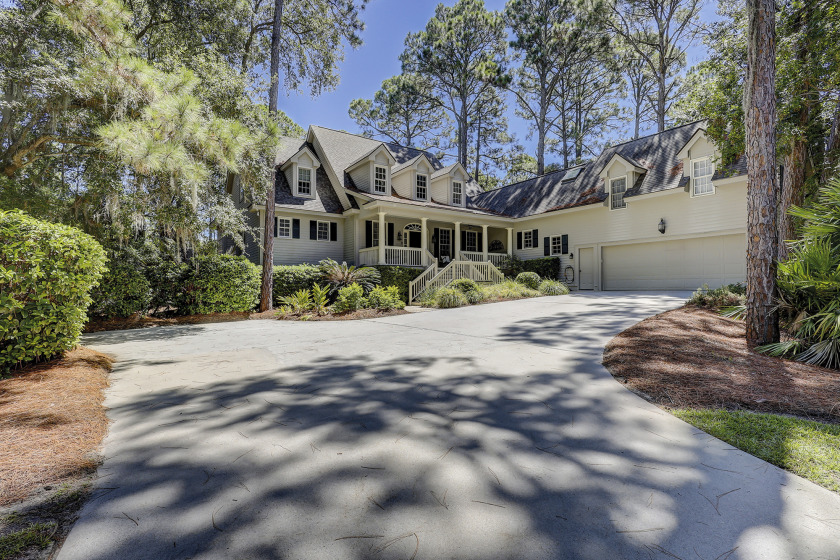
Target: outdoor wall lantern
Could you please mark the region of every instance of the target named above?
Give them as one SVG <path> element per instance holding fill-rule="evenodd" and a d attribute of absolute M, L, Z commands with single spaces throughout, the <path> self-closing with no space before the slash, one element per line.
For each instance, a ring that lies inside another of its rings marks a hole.
<path fill-rule="evenodd" d="M 665 234 L 666 230 L 666 223 L 663 217 L 659 222 L 658 226 L 658 230 L 661 234 Z"/>

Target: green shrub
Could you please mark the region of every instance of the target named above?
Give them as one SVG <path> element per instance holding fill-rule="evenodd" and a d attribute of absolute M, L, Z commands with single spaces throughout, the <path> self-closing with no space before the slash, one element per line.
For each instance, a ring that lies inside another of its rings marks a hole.
<path fill-rule="evenodd" d="M 438 290 L 425 290 L 419 297 L 416 301 L 420 306 L 425 307 L 435 307 L 436 294 Z"/>
<path fill-rule="evenodd" d="M 443 288 L 436 291 L 435 296 L 435 305 L 440 308 L 451 308 L 460 307 L 469 304 L 463 293 L 458 290 L 451 288 Z"/>
<path fill-rule="evenodd" d="M 456 289 L 465 294 L 472 292 L 479 292 L 480 290 L 479 286 L 474 280 L 467 278 L 462 278 L 454 281 L 450 284 L 450 287 Z"/>
<path fill-rule="evenodd" d="M 289 296 L 300 290 L 311 290 L 313 286 L 321 280 L 322 276 L 322 272 L 320 268 L 314 265 L 308 264 L 302 264 L 291 266 L 277 266 L 273 267 L 273 298 L 276 305 L 281 305 L 282 298 Z"/>
<path fill-rule="evenodd" d="M 714 289 L 710 289 L 708 285 L 705 284 L 693 293 L 691 298 L 685 303 L 711 309 L 718 309 L 743 305 L 746 299 L 743 295 L 730 291 L 729 286 Z"/>
<path fill-rule="evenodd" d="M 515 279 L 516 283 L 521 284 L 532 290 L 538 290 L 540 283 L 540 276 L 533 272 L 523 272 L 518 274 Z"/>
<path fill-rule="evenodd" d="M 109 251 L 108 270 L 103 276 L 99 285 L 91 291 L 92 303 L 89 310 L 90 314 L 105 317 L 127 317 L 136 313 L 146 313 L 152 301 L 152 292 L 151 285 L 146 277 L 143 263 L 133 251 Z"/>
<path fill-rule="evenodd" d="M 355 284 L 360 285 L 366 293 L 373 289 L 375 286 L 380 284 L 380 273 L 374 268 L 365 266 L 359 268 L 349 265 L 345 262 L 339 263 L 331 259 L 320 260 L 319 267 L 322 277 L 330 286 L 330 294 L 335 295 L 341 288 Z"/>
<path fill-rule="evenodd" d="M 381 277 L 381 281 L 380 285 L 385 287 L 390 286 L 396 286 L 399 291 L 399 296 L 402 301 L 408 301 L 408 289 L 409 283 L 423 273 L 423 269 L 416 268 L 389 266 L 374 266 L 379 272 Z"/>
<path fill-rule="evenodd" d="M 561 268 L 561 261 L 560 257 L 545 257 L 527 260 L 523 260 L 514 255 L 505 259 L 499 267 L 500 271 L 508 277 L 514 277 L 523 272 L 533 272 L 544 278 L 555 279 L 560 278 Z"/>
<path fill-rule="evenodd" d="M 359 284 L 353 284 L 339 289 L 337 298 L 334 304 L 333 308 L 336 313 L 345 313 L 355 311 L 365 307 L 367 303 L 364 296 L 364 290 Z"/>
<path fill-rule="evenodd" d="M 537 297 L 541 295 L 539 291 L 531 289 L 524 285 L 511 280 L 500 283 L 482 287 L 481 291 L 486 301 L 495 301 L 526 298 Z"/>
<path fill-rule="evenodd" d="M 318 315 L 324 314 L 327 310 L 329 302 L 329 289 L 316 284 L 311 290 L 311 309 Z"/>
<path fill-rule="evenodd" d="M 289 296 L 281 298 L 280 305 L 282 311 L 294 314 L 302 313 L 312 309 L 312 301 L 310 291 L 305 289 L 302 289 Z"/>
<path fill-rule="evenodd" d="M 400 300 L 399 289 L 395 286 L 382 287 L 380 286 L 373 289 L 368 295 L 367 299 L 368 303 L 368 307 L 382 310 L 401 309 L 405 308 L 405 303 Z"/>
<path fill-rule="evenodd" d="M 261 284 L 261 270 L 244 257 L 231 255 L 208 255 L 194 259 L 185 277 L 176 303 L 178 313 L 184 315 L 214 313 L 247 312 L 254 309 L 258 301 Z"/>
<path fill-rule="evenodd" d="M 508 255 L 501 263 L 498 268 L 507 277 L 514 277 L 516 276 L 525 270 L 524 265 L 525 261 L 515 255 Z"/>
<path fill-rule="evenodd" d="M 97 283 L 105 270 L 105 251 L 93 238 L 75 228 L 37 220 L 20 211 L 0 212 L 0 344 L 0 373 L 30 362 L 49 359 L 75 346 L 87 319 L 86 312 L 91 302 L 89 292 Z"/>
<path fill-rule="evenodd" d="M 464 292 L 464 295 L 467 300 L 469 304 L 477 304 L 485 301 L 485 297 L 482 291 L 479 289 L 475 291 Z"/>
<path fill-rule="evenodd" d="M 541 282 L 538 289 L 542 294 L 551 296 L 560 295 L 565 295 L 569 293 L 569 288 L 559 281 L 546 279 Z"/>

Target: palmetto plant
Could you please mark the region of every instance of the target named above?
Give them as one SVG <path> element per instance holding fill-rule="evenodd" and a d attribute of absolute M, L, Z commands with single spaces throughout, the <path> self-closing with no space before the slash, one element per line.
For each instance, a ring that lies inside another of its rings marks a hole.
<path fill-rule="evenodd" d="M 338 290 L 344 287 L 356 284 L 361 285 L 365 293 L 367 293 L 380 283 L 381 279 L 379 271 L 371 267 L 358 267 L 347 265 L 347 262 L 338 263 L 330 258 L 319 262 L 319 268 L 321 269 L 322 277 L 330 286 L 329 292 L 330 296 L 337 294 Z"/>

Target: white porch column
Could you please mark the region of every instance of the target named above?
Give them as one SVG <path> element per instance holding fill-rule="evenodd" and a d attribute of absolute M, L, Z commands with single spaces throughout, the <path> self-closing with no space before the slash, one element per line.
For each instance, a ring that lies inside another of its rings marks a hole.
<path fill-rule="evenodd" d="M 488 247 L 489 243 L 488 236 L 488 225 L 482 225 L 483 231 L 482 240 L 483 238 L 482 251 L 483 255 L 482 256 L 483 260 L 485 261 L 489 260 L 488 254 L 489 252 Z"/>
<path fill-rule="evenodd" d="M 378 265 L 386 265 L 386 257 L 385 246 L 387 234 L 385 218 L 385 212 L 379 212 L 378 215 L 379 219 L 378 252 Z"/>
<path fill-rule="evenodd" d="M 513 228 L 508 227 L 507 229 L 506 227 L 507 233 L 507 254 L 510 256 L 514 255 L 513 254 L 513 238 L 512 231 L 513 233 Z"/>
<path fill-rule="evenodd" d="M 454 243 L 454 247 L 455 247 L 453 260 L 460 260 L 461 245 L 461 241 L 460 228 L 461 222 L 454 222 L 455 227 L 455 231 L 454 236 L 455 236 Z"/>
<path fill-rule="evenodd" d="M 427 217 L 421 217 L 421 250 L 425 252 L 428 248 L 427 231 Z"/>

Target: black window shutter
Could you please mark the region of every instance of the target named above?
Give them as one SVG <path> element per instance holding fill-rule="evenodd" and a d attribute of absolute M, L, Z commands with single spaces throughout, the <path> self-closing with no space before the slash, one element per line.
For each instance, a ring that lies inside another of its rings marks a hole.
<path fill-rule="evenodd" d="M 517 232 L 517 249 L 521 250 L 522 248 L 522 240 L 523 236 L 522 232 Z"/>
<path fill-rule="evenodd" d="M 545 237 L 544 240 L 544 256 L 550 256 L 551 250 L 551 241 L 549 237 Z"/>
<path fill-rule="evenodd" d="M 293 219 L 292 222 L 292 237 L 296 239 L 300 239 L 300 220 L 298 219 Z"/>
<path fill-rule="evenodd" d="M 568 254 L 568 236 L 569 235 L 565 234 L 561 236 L 561 253 L 564 254 Z"/>
<path fill-rule="evenodd" d="M 373 246 L 373 221 L 367 219 L 366 223 L 365 234 L 365 241 L 366 239 L 365 245 L 367 249 Z"/>
<path fill-rule="evenodd" d="M 313 220 L 309 220 L 310 230 L 310 239 L 313 240 L 317 240 L 317 221 Z"/>
<path fill-rule="evenodd" d="M 390 246 L 394 246 L 394 223 L 388 223 L 387 226 L 387 245 Z"/>
<path fill-rule="evenodd" d="M 334 222 L 330 222 L 330 241 L 337 241 L 338 239 L 338 224 Z"/>
<path fill-rule="evenodd" d="M 532 232 L 533 246 L 534 248 L 538 248 L 539 244 L 539 234 L 538 229 L 534 229 Z"/>
<path fill-rule="evenodd" d="M 274 217 L 274 237 L 276 238 L 278 235 L 278 218 L 276 217 Z"/>
<path fill-rule="evenodd" d="M 439 240 L 440 242 L 439 233 L 439 228 L 434 228 L 433 231 L 433 238 L 434 256 L 439 256 L 440 253 L 439 248 Z"/>

